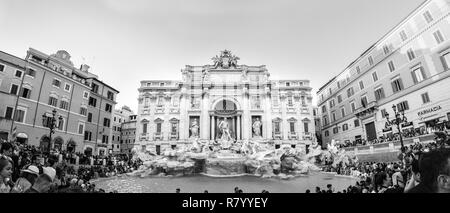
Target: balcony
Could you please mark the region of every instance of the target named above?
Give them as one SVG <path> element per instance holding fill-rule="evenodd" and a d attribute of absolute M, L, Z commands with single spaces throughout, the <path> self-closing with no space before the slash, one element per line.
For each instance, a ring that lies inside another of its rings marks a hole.
<path fill-rule="evenodd" d="M 313 138 L 313 134 L 310 132 L 304 132 L 302 133 L 303 137 L 302 135 L 303 140 L 312 140 Z"/>
<path fill-rule="evenodd" d="M 288 132 L 288 138 L 289 140 L 298 139 L 298 135 L 297 132 Z"/>
<path fill-rule="evenodd" d="M 170 108 L 169 113 L 179 113 L 180 112 L 179 108 Z"/>
<path fill-rule="evenodd" d="M 163 114 L 165 110 L 164 109 L 163 107 L 158 106 L 155 110 L 155 114 L 156 114 L 160 113 Z"/>
<path fill-rule="evenodd" d="M 367 106 L 356 109 L 354 113 L 357 118 L 362 119 L 362 120 L 372 116 L 376 113 L 376 111 L 378 108 L 377 102 L 375 101 L 373 101 L 369 103 L 368 102 Z"/>
<path fill-rule="evenodd" d="M 139 140 L 143 141 L 148 140 L 148 133 L 141 133 L 139 137 Z"/>
<path fill-rule="evenodd" d="M 273 138 L 274 140 L 278 139 L 281 140 L 282 138 L 282 133 L 280 132 L 273 132 Z"/>
<path fill-rule="evenodd" d="M 153 139 L 154 140 L 156 141 L 157 140 L 163 140 L 163 134 L 160 132 L 156 132 L 155 134 L 154 132 Z"/>
<path fill-rule="evenodd" d="M 286 111 L 286 112 L 291 113 L 295 113 L 296 112 L 296 108 L 295 110 L 294 106 L 287 106 Z"/>
<path fill-rule="evenodd" d="M 171 132 L 169 135 L 169 140 L 178 140 L 179 139 L 178 135 L 179 136 L 178 132 Z"/>

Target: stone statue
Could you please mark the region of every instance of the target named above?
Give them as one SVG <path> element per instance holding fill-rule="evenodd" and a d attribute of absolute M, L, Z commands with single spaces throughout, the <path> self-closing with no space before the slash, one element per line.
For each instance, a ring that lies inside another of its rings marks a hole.
<path fill-rule="evenodd" d="M 221 66 L 222 63 L 221 58 L 219 58 L 216 54 L 216 56 L 212 58 L 214 64 L 213 67 L 216 68 L 220 66 Z"/>
<path fill-rule="evenodd" d="M 227 121 L 227 119 L 225 116 L 224 120 L 220 121 L 218 126 L 220 130 L 222 135 L 221 138 L 223 140 L 224 140 L 228 141 L 232 139 L 230 133 L 229 129 L 229 125 Z"/>
<path fill-rule="evenodd" d="M 256 119 L 253 124 L 252 126 L 254 134 L 254 136 L 261 136 L 261 127 L 262 125 L 260 121 L 259 122 L 259 118 L 256 118 Z"/>
<path fill-rule="evenodd" d="M 199 126 L 197 120 L 198 119 L 194 119 L 194 122 L 193 120 L 190 128 L 191 132 L 191 137 L 197 138 L 198 136 L 199 138 Z"/>
<path fill-rule="evenodd" d="M 205 70 L 204 74 L 203 72 L 203 80 L 204 82 L 208 82 L 209 80 L 209 74 L 208 70 Z"/>

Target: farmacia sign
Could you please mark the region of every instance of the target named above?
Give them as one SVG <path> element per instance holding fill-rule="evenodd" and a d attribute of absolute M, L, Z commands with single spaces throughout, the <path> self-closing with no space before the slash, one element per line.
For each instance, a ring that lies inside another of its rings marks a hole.
<path fill-rule="evenodd" d="M 426 114 L 438 111 L 442 109 L 441 106 L 436 106 L 434 107 L 420 111 L 418 112 L 418 116 L 422 116 Z"/>

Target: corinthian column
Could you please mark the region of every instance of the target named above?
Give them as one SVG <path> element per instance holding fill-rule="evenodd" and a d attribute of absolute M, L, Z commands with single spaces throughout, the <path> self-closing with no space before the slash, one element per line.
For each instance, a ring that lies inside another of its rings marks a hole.
<path fill-rule="evenodd" d="M 187 138 L 188 133 L 189 129 L 189 125 L 188 123 L 189 121 L 187 115 L 187 99 L 186 88 L 182 88 L 181 98 L 180 103 L 180 125 L 179 132 L 180 140 L 186 140 Z"/>
<path fill-rule="evenodd" d="M 270 139 L 272 139 L 272 120 L 271 100 L 270 91 L 268 87 L 266 87 L 266 91 L 264 96 L 265 98 L 265 114 L 266 116 L 265 123 L 263 124 L 266 131 L 266 133 L 265 138 Z"/>

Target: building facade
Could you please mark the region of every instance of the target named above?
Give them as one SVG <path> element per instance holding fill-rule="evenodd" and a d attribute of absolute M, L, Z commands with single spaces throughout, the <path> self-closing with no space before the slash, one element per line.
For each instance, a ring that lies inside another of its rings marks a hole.
<path fill-rule="evenodd" d="M 123 140 L 122 137 L 122 125 L 130 119 L 130 117 L 133 113 L 131 109 L 127 106 L 122 106 L 122 108 L 114 110 L 113 126 L 112 145 L 110 149 L 113 154 L 120 154 L 122 149 L 121 146 Z"/>
<path fill-rule="evenodd" d="M 70 151 L 83 152 L 86 148 L 85 140 L 88 127 L 87 117 L 88 113 L 88 102 L 91 95 L 91 86 L 94 81 L 98 81 L 96 75 L 89 73 L 87 65 L 82 65 L 80 69 L 75 68 L 70 59 L 70 53 L 60 49 L 56 54 L 48 55 L 37 50 L 30 48 L 24 60 L 0 51 L 0 88 L 1 94 L 0 111 L 1 118 L 0 126 L 2 137 L 13 139 L 12 132 L 16 133 L 17 141 L 45 148 L 51 143 L 51 147 Z M 43 114 L 52 117 L 52 110 L 56 110 L 56 116 L 63 118 L 57 121 L 57 126 L 50 142 L 48 120 L 43 120 Z"/>
<path fill-rule="evenodd" d="M 132 149 L 134 148 L 134 145 L 136 141 L 136 133 L 137 115 L 130 115 L 129 118 L 122 123 L 121 130 L 120 153 L 125 154 L 130 154 Z"/>
<path fill-rule="evenodd" d="M 450 96 L 444 92 L 450 89 L 450 74 L 449 70 L 450 62 L 450 2 L 445 0 L 428 0 L 423 3 L 407 17 L 361 55 L 339 74 L 319 89 L 318 94 L 318 108 L 320 116 L 322 129 L 321 133 L 324 143 L 329 143 L 332 139 L 357 143 L 363 140 L 373 141 L 382 137 L 390 137 L 397 132 L 396 128 L 386 126 L 386 113 L 390 114 L 389 120 L 393 118 L 394 112 L 392 106 L 396 106 L 396 110 L 402 110 L 409 121 L 402 126 L 402 131 L 426 129 L 450 120 Z"/>
<path fill-rule="evenodd" d="M 191 143 L 193 138 L 197 137 L 202 141 L 215 141 L 221 137 L 218 125 L 224 122 L 228 124 L 232 140 L 236 141 L 253 140 L 272 143 L 276 146 L 287 144 L 302 146 L 309 145 L 314 139 L 314 128 L 311 102 L 312 98 L 308 80 L 269 80 L 270 75 L 265 66 L 250 66 L 237 64 L 238 57 L 225 50 L 220 55 L 213 58 L 214 65 L 194 66 L 187 65 L 182 71 L 182 81 L 142 81 L 139 90 L 139 102 L 136 133 L 136 145 L 159 152 L 164 148 L 173 147 L 180 143 Z"/>

